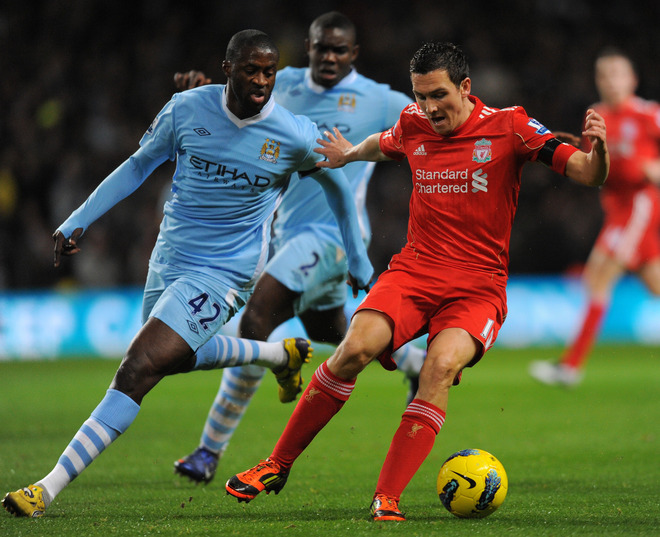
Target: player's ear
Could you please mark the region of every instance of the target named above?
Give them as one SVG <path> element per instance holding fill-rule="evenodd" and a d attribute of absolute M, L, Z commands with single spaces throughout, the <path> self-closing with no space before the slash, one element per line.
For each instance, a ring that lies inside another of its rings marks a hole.
<path fill-rule="evenodd" d="M 230 77 L 232 65 L 230 61 L 228 60 L 223 60 L 223 61 L 221 65 L 223 71 L 227 78 L 228 80 Z"/>
<path fill-rule="evenodd" d="M 307 37 L 304 42 L 306 54 L 309 55 L 310 51 L 310 48 L 311 44 L 309 39 Z"/>
<path fill-rule="evenodd" d="M 355 44 L 352 51 L 352 56 L 351 63 L 354 63 L 356 60 L 359 54 L 359 49 L 360 49 L 359 45 Z"/>
<path fill-rule="evenodd" d="M 467 76 L 461 83 L 459 87 L 460 92 L 462 97 L 466 98 L 471 92 L 471 79 Z"/>

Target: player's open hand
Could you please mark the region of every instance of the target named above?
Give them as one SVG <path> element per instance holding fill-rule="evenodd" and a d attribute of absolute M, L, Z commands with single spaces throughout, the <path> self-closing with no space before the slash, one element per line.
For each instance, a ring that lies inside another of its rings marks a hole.
<path fill-rule="evenodd" d="M 191 70 L 185 73 L 177 72 L 174 76 L 174 82 L 177 90 L 182 91 L 209 84 L 213 81 L 205 75 L 202 71 Z"/>
<path fill-rule="evenodd" d="M 345 139 L 338 129 L 335 127 L 332 133 L 326 130 L 323 134 L 328 139 L 316 139 L 321 146 L 314 149 L 314 152 L 318 153 L 324 156 L 325 160 L 316 163 L 316 166 L 322 168 L 338 168 L 343 166 L 349 162 L 345 154 L 354 146 L 349 141 Z"/>
<path fill-rule="evenodd" d="M 69 256 L 79 253 L 80 249 L 76 243 L 82 234 L 83 230 L 82 228 L 76 228 L 68 239 L 64 237 L 61 231 L 57 231 L 52 235 L 55 242 L 54 251 L 54 266 L 58 267 L 60 263 L 60 259 L 62 255 Z"/>
<path fill-rule="evenodd" d="M 603 117 L 592 109 L 588 109 L 586 114 L 585 125 L 582 135 L 587 137 L 593 148 L 598 153 L 603 154 L 607 152 L 606 135 L 606 126 Z"/>

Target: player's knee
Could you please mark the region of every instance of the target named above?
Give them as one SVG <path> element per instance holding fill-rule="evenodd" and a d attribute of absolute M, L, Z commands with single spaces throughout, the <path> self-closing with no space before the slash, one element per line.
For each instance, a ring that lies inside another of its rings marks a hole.
<path fill-rule="evenodd" d="M 652 294 L 656 296 L 660 296 L 660 273 L 651 277 L 645 277 L 644 282 L 647 288 Z"/>
<path fill-rule="evenodd" d="M 329 360 L 328 364 L 332 371 L 342 378 L 353 378 L 358 374 L 375 358 L 376 354 L 361 339 L 348 337 L 344 339 L 335 352 Z"/>
<path fill-rule="evenodd" d="M 122 361 L 116 373 L 111 387 L 120 391 L 130 396 L 133 396 L 143 377 L 144 368 L 140 361 L 135 359 L 133 354 L 127 353 L 127 354 Z"/>
<path fill-rule="evenodd" d="M 427 355 L 421 374 L 425 376 L 431 384 L 448 388 L 451 386 L 456 376 L 464 366 L 463 360 L 458 356 L 448 351 L 433 355 Z"/>
<path fill-rule="evenodd" d="M 154 365 L 154 361 L 149 355 L 147 351 L 139 343 L 134 341 L 129 348 L 116 373 L 113 382 L 112 387 L 132 397 L 137 400 L 142 398 L 165 374 Z"/>

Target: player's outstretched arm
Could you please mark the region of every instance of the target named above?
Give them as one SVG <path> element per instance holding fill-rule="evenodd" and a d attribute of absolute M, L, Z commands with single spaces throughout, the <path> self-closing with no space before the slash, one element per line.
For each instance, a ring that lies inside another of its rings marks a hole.
<path fill-rule="evenodd" d="M 191 70 L 185 73 L 177 72 L 174 76 L 174 82 L 177 90 L 182 91 L 213 83 L 212 80 L 205 75 L 202 71 Z"/>
<path fill-rule="evenodd" d="M 585 127 L 582 135 L 588 139 L 591 145 L 591 151 L 587 153 L 580 151 L 576 152 L 569 158 L 566 168 L 566 175 L 577 182 L 590 186 L 601 186 L 605 181 L 609 171 L 610 160 L 606 140 L 606 126 L 603 117 L 596 113 L 593 109 L 589 109 L 586 116 Z"/>
<path fill-rule="evenodd" d="M 326 131 L 323 133 L 327 139 L 316 139 L 321 146 L 313 150 L 324 156 L 326 160 L 315 163 L 319 168 L 338 168 L 355 161 L 371 161 L 376 162 L 380 161 L 391 160 L 380 150 L 380 139 L 381 133 L 376 133 L 371 135 L 361 142 L 354 146 L 347 140 L 343 136 L 337 128 L 333 128 L 333 133 Z"/>

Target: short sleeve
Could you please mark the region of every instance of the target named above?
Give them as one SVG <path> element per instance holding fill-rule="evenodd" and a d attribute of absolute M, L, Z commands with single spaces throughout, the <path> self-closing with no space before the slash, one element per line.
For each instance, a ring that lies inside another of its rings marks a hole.
<path fill-rule="evenodd" d="M 406 156 L 403 145 L 401 120 L 399 119 L 394 126 L 388 129 L 381 134 L 379 141 L 381 151 L 389 158 L 399 161 L 404 159 Z"/>

